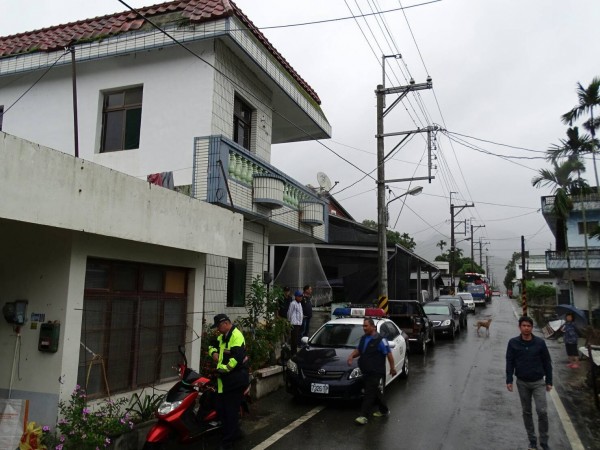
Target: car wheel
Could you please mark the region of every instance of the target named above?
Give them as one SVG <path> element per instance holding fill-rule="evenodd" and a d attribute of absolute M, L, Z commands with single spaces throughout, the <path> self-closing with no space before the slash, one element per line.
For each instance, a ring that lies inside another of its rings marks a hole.
<path fill-rule="evenodd" d="M 408 378 L 409 372 L 409 368 L 408 353 L 405 353 L 404 361 L 401 373 L 400 374 L 400 378 L 404 379 Z"/>
<path fill-rule="evenodd" d="M 452 326 L 451 335 L 451 339 L 454 340 L 456 336 L 456 329 L 454 325 Z"/>
<path fill-rule="evenodd" d="M 430 333 L 430 344 L 432 347 L 436 345 L 436 334 L 434 330 L 431 330 Z"/>

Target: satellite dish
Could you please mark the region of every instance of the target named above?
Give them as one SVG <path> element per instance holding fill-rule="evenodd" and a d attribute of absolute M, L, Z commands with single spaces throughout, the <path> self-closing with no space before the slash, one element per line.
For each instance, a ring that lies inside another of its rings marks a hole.
<path fill-rule="evenodd" d="M 324 172 L 318 172 L 317 175 L 317 179 L 318 183 L 321 188 L 322 191 L 329 192 L 330 189 L 331 191 L 332 185 L 331 181 L 329 178 Z"/>

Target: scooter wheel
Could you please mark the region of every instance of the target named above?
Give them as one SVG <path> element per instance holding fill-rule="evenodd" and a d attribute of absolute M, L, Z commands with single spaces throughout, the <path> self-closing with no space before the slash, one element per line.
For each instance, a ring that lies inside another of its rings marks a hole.
<path fill-rule="evenodd" d="M 161 442 L 145 442 L 144 447 L 143 445 L 143 450 L 164 450 L 165 448 L 165 443 Z"/>

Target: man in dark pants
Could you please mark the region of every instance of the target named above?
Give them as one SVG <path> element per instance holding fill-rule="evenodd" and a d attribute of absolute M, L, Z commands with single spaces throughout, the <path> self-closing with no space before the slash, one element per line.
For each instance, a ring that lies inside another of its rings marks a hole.
<path fill-rule="evenodd" d="M 524 316 L 519 319 L 520 335 L 509 340 L 506 353 L 506 385 L 509 392 L 513 392 L 513 373 L 517 378 L 517 387 L 522 407 L 524 423 L 530 444 L 529 450 L 537 450 L 537 440 L 535 432 L 532 410 L 532 397 L 535 403 L 538 419 L 539 440 L 542 449 L 548 450 L 548 431 L 549 427 L 547 411 L 546 392 L 552 391 L 552 364 L 550 355 L 544 340 L 532 334 L 533 321 L 530 317 Z"/>
<path fill-rule="evenodd" d="M 241 436 L 241 431 L 239 427 L 239 414 L 244 391 L 249 383 L 249 378 L 244 335 L 231 322 L 226 314 L 216 314 L 212 328 L 217 328 L 220 334 L 217 339 L 219 347 L 209 346 L 209 353 L 217 364 L 218 379 L 217 384 L 217 413 L 223 425 L 223 433 L 221 445 L 222 449 L 233 449 L 233 441 Z"/>
<path fill-rule="evenodd" d="M 309 337 L 310 335 L 310 324 L 313 312 L 312 311 L 312 287 L 309 285 L 305 285 L 303 289 L 302 296 L 303 321 L 302 326 L 302 337 L 306 336 Z"/>
<path fill-rule="evenodd" d="M 368 418 L 374 405 L 378 405 L 378 411 L 374 412 L 372 416 L 381 417 L 389 415 L 390 411 L 383 399 L 383 395 L 379 388 L 380 380 L 385 380 L 386 372 L 385 362 L 386 356 L 390 366 L 390 374 L 395 377 L 396 373 L 394 359 L 386 339 L 377 333 L 377 329 L 372 318 L 365 318 L 363 324 L 363 329 L 364 333 L 357 347 L 349 356 L 347 361 L 348 365 L 352 365 L 352 360 L 356 357 L 360 357 L 358 363 L 363 376 L 365 393 L 361 409 L 362 415 L 354 419 L 357 424 L 364 425 L 368 423 Z"/>

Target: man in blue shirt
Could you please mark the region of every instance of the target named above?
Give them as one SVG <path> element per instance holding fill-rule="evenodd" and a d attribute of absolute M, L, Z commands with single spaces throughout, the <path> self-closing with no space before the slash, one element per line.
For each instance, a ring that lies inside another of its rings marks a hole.
<path fill-rule="evenodd" d="M 532 334 L 533 321 L 530 317 L 524 316 L 519 319 L 520 335 L 509 340 L 506 353 L 506 385 L 509 392 L 513 392 L 513 375 L 517 376 L 517 387 L 522 407 L 524 423 L 530 444 L 529 450 L 537 450 L 537 440 L 534 426 L 532 410 L 532 397 L 535 402 L 538 419 L 539 440 L 542 449 L 548 450 L 548 422 L 546 392 L 552 391 L 552 364 L 549 352 L 544 340 Z"/>
<path fill-rule="evenodd" d="M 347 361 L 348 365 L 352 365 L 352 361 L 355 357 L 359 357 L 358 365 L 361 370 L 364 381 L 364 397 L 361 409 L 363 414 L 356 418 L 355 422 L 361 425 L 368 424 L 368 417 L 374 405 L 378 406 L 379 410 L 372 414 L 376 417 L 381 417 L 389 415 L 389 409 L 384 401 L 382 393 L 379 388 L 380 381 L 385 384 L 386 370 L 385 363 L 386 357 L 389 363 L 391 375 L 395 377 L 396 373 L 394 359 L 386 339 L 379 334 L 372 318 L 364 318 L 363 329 L 364 333 L 357 347 L 349 356 Z"/>

